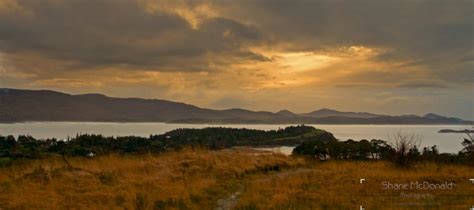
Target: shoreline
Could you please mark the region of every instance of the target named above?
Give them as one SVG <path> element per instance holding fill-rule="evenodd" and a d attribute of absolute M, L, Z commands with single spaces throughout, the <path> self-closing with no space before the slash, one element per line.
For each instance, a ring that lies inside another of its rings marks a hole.
<path fill-rule="evenodd" d="M 399 123 L 296 123 L 298 122 L 292 123 L 284 123 L 286 122 L 278 123 L 255 123 L 250 122 L 248 123 L 244 122 L 238 123 L 239 122 L 234 123 L 218 122 L 204 122 L 200 123 L 186 122 L 180 123 L 176 122 L 156 121 L 16 121 L 8 122 L 0 121 L 0 125 L 3 124 L 14 124 L 37 123 L 102 123 L 106 123 L 129 124 L 127 123 L 134 124 L 143 124 L 148 123 L 150 124 L 155 123 L 159 124 L 180 125 L 392 125 L 396 126 L 407 125 L 424 125 L 428 126 L 433 125 L 444 125 L 451 126 L 455 125 L 464 126 L 474 126 L 473 124 L 465 123 L 407 123 L 403 124 Z M 474 133 L 474 130 L 470 130 L 471 133 Z M 450 132 L 441 132 L 439 133 L 450 133 Z M 457 132 L 451 132 L 452 134 Z"/>

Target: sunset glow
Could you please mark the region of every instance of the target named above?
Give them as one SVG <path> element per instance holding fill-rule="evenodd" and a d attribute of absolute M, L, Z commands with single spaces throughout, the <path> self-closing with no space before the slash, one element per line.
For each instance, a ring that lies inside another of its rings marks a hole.
<path fill-rule="evenodd" d="M 367 111 L 396 114 L 403 113 L 423 113 L 427 110 L 473 119 L 473 101 L 465 96 L 473 94 L 472 13 L 470 1 L 461 1 L 448 7 L 442 2 L 420 2 L 416 4 L 409 1 L 403 3 L 387 2 L 364 7 L 352 2 L 344 6 L 322 1 L 307 2 L 289 5 L 283 2 L 245 1 L 237 4 L 232 1 L 187 1 L 135 0 L 65 1 L 45 0 L 40 4 L 32 0 L 0 0 L 0 86 L 5 87 L 33 89 L 52 89 L 76 94 L 94 92 L 120 97 L 158 98 L 189 103 L 204 107 L 223 109 L 235 107 L 274 111 L 285 109 L 302 112 L 324 107 L 346 110 Z M 387 10 L 404 6 L 411 9 Z M 448 103 L 454 103 L 453 108 L 446 107 Z M 233 103 L 220 103 L 227 100 Z"/>

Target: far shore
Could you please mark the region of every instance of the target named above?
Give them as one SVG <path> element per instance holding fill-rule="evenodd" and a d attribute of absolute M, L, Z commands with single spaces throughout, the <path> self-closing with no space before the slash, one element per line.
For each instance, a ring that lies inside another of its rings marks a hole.
<path fill-rule="evenodd" d="M 144 123 L 155 123 L 183 125 L 296 125 L 300 124 L 311 125 L 395 125 L 393 126 L 400 125 L 445 125 L 449 126 L 453 125 L 466 126 L 473 126 L 472 124 L 466 123 L 408 123 L 404 124 L 396 123 L 313 123 L 291 122 L 283 122 L 279 123 L 271 122 L 181 122 L 183 123 L 177 122 L 155 121 L 0 121 L 0 124 L 10 124 L 33 123 L 120 123 L 124 124 L 129 123 L 137 123 L 135 124 Z M 470 133 L 474 133 L 474 130 L 468 130 L 468 129 L 460 130 L 443 129 L 438 132 L 443 133 L 465 133 L 466 130 Z M 449 132 L 444 131 L 448 130 Z"/>
<path fill-rule="evenodd" d="M 438 133 L 474 133 L 474 130 L 465 129 L 461 130 L 445 129 L 441 129 L 443 130 L 438 131 Z"/>

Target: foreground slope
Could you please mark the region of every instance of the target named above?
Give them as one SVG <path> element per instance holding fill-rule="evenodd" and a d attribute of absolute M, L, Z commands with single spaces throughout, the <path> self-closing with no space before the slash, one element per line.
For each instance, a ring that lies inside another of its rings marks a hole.
<path fill-rule="evenodd" d="M 458 184 L 456 190 L 447 192 L 423 191 L 435 195 L 435 200 L 414 200 L 423 203 L 435 203 L 433 209 L 468 209 L 474 201 L 474 196 L 449 196 L 457 194 L 474 195 L 473 189 L 467 178 L 472 175 L 472 167 L 456 165 L 445 165 L 423 164 L 412 170 L 405 170 L 394 168 L 385 162 L 377 161 L 337 161 L 319 162 L 293 157 L 247 150 L 226 150 L 214 151 L 186 149 L 159 155 L 118 155 L 114 154 L 90 158 L 67 158 L 72 167 L 67 166 L 62 158 L 54 156 L 36 161 L 28 161 L 0 169 L 0 208 L 9 209 L 187 209 L 210 209 L 217 208 L 240 209 L 358 209 L 360 204 L 369 209 L 411 209 L 399 205 L 413 200 L 387 196 L 374 197 L 365 195 L 382 193 L 379 188 L 381 181 L 402 182 L 414 180 L 428 180 L 432 182 L 454 181 Z M 360 177 L 367 178 L 366 187 L 362 187 L 359 183 Z M 430 209 L 430 205 L 422 208 Z"/>

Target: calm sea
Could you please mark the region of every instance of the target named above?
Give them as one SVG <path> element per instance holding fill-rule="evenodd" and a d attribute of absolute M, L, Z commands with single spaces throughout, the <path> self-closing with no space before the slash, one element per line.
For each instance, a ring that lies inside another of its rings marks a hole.
<path fill-rule="evenodd" d="M 123 136 L 130 135 L 147 137 L 151 134 L 160 134 L 178 128 L 193 128 L 218 127 L 249 128 L 267 130 L 283 128 L 289 125 L 264 125 L 242 124 L 211 125 L 203 124 L 176 124 L 154 123 L 108 123 L 86 122 L 26 122 L 28 123 L 0 124 L 0 135 L 18 135 L 25 134 L 30 135 L 36 138 L 51 138 L 64 139 L 75 136 L 77 134 L 101 134 L 107 136 Z M 343 140 L 352 139 L 356 140 L 367 139 L 381 139 L 391 142 L 390 136 L 398 132 L 415 134 L 422 138 L 421 146 L 426 146 L 437 145 L 441 152 L 457 153 L 462 147 L 461 143 L 466 134 L 452 133 L 437 133 L 442 129 L 472 129 L 472 127 L 467 125 L 310 125 L 318 128 L 326 130 L 334 134 L 338 139 Z"/>

